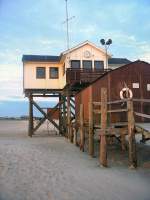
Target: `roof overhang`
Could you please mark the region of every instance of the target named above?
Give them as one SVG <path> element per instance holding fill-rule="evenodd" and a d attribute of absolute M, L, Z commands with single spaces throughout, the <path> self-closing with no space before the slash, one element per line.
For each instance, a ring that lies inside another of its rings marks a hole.
<path fill-rule="evenodd" d="M 83 46 L 87 45 L 88 43 L 91 47 L 92 46 L 97 49 L 97 50 L 102 52 L 102 53 L 106 54 L 106 51 L 104 49 L 97 46 L 93 43 L 87 40 L 87 41 L 84 42 L 79 44 L 78 45 L 67 50 L 61 53 L 63 54 L 60 55 L 65 55 L 72 52 L 73 51 L 82 47 Z M 112 57 L 113 56 L 109 53 L 107 53 L 108 57 Z"/>

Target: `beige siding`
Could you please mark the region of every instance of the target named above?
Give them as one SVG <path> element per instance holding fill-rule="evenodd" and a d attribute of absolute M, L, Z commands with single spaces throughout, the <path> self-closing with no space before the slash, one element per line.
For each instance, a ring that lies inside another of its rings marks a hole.
<path fill-rule="evenodd" d="M 92 60 L 93 64 L 93 68 L 94 66 L 94 60 L 100 60 L 104 61 L 104 66 L 106 66 L 106 57 L 104 53 L 93 46 L 92 46 L 88 44 L 85 45 L 73 51 L 66 56 L 66 67 L 69 68 L 70 66 L 70 61 L 73 60 L 81 60 L 81 69 L 82 67 L 82 60 Z M 87 51 L 89 51 L 91 55 L 91 57 L 87 58 L 84 56 L 84 52 Z"/>
<path fill-rule="evenodd" d="M 76 49 L 75 49 L 71 52 L 65 55 L 64 55 L 62 60 L 65 60 L 59 63 L 55 63 L 29 62 L 24 63 L 24 89 L 63 89 L 66 84 L 66 74 L 63 74 L 63 62 L 65 62 L 66 69 L 70 67 L 70 61 L 73 60 L 81 60 L 81 69 L 82 67 L 82 60 L 92 60 L 93 64 L 93 68 L 94 66 L 94 60 L 100 60 L 104 61 L 104 67 L 106 58 L 104 52 L 89 44 L 86 44 L 81 47 Z M 49 79 L 49 67 L 59 67 L 59 79 Z M 46 67 L 46 78 L 44 79 L 36 79 L 36 67 Z M 86 52 L 84 51 L 89 51 L 91 55 L 89 58 L 86 58 L 84 53 Z"/>
<path fill-rule="evenodd" d="M 62 79 L 63 73 L 62 68 L 62 64 L 58 63 L 59 64 L 53 63 L 33 63 L 29 62 L 24 64 L 24 89 L 62 89 L 63 87 L 61 79 Z M 46 67 L 46 78 L 44 79 L 36 79 L 36 67 Z M 59 69 L 59 79 L 50 79 L 49 76 L 49 67 L 58 67 Z"/>

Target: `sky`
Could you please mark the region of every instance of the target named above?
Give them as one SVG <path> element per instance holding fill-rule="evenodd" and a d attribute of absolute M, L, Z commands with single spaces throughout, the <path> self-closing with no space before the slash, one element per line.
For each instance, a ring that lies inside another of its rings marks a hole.
<path fill-rule="evenodd" d="M 23 94 L 22 83 L 23 76 L 22 71 L 22 54 L 58 55 L 66 49 L 66 28 L 64 23 L 65 17 L 65 0 L 0 0 L 0 103 L 6 101 L 24 101 L 25 99 Z M 69 17 L 74 16 L 76 17 L 69 23 L 70 33 L 70 47 L 86 40 L 89 40 L 99 46 L 100 46 L 99 40 L 102 38 L 111 38 L 113 42 L 109 50 L 114 57 L 125 57 L 133 61 L 139 59 L 150 62 L 150 0 L 68 0 Z"/>

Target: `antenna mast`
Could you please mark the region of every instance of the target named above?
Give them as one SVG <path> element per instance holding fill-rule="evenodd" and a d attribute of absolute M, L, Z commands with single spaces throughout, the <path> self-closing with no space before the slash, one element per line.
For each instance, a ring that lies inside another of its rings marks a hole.
<path fill-rule="evenodd" d="M 68 0 L 64 0 L 66 1 L 66 21 L 67 35 L 67 49 L 69 49 L 69 25 L 68 12 Z"/>
<path fill-rule="evenodd" d="M 69 36 L 69 21 L 73 19 L 74 18 L 76 17 L 74 16 L 73 16 L 69 18 L 68 9 L 68 0 L 65 0 L 66 4 L 66 20 L 63 22 L 66 23 L 67 39 L 66 37 L 67 41 L 67 49 L 69 49 L 69 45 L 70 41 L 68 40 L 70 39 Z"/>

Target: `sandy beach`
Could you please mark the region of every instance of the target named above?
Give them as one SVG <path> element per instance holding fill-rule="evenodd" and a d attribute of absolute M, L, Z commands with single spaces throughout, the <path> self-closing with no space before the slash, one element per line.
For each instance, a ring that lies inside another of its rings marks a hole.
<path fill-rule="evenodd" d="M 0 121 L 0 200 L 127 200 L 125 199 L 133 200 L 150 200 L 150 169 L 145 163 L 149 163 L 150 151 L 149 144 L 140 146 L 142 156 L 145 151 L 145 157 L 141 159 L 137 170 L 132 170 L 128 169 L 126 157 L 122 162 L 119 160 L 113 160 L 118 159 L 117 155 L 114 159 L 110 153 L 109 157 L 109 162 L 110 164 L 108 168 L 101 168 L 99 165 L 98 158 L 90 158 L 86 152 L 82 153 L 77 147 L 70 143 L 64 138 L 46 131 L 46 129 L 41 130 L 32 138 L 27 137 L 27 121 Z M 147 150 L 143 150 L 144 147 Z"/>

